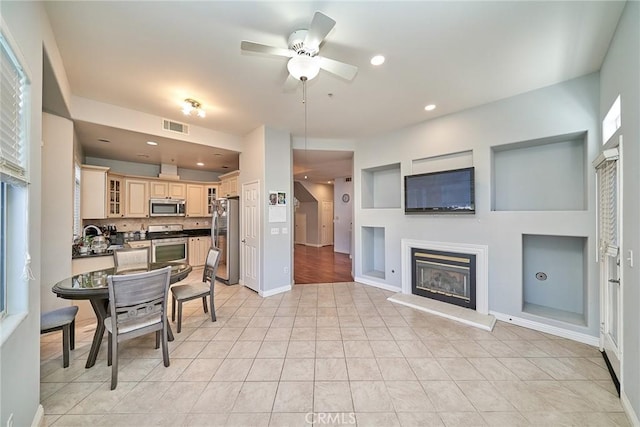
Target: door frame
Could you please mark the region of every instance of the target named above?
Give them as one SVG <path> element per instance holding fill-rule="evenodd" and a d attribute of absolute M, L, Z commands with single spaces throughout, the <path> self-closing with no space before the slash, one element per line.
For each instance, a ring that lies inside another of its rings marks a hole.
<path fill-rule="evenodd" d="M 606 249 L 601 248 L 600 233 L 600 192 L 596 200 L 597 223 L 598 231 L 598 263 L 600 268 L 599 281 L 600 305 L 600 325 L 599 348 L 602 353 L 617 390 L 620 394 L 620 382 L 624 370 L 623 355 L 623 345 L 624 327 L 623 316 L 624 286 L 624 271 L 622 263 L 623 233 L 623 156 L 622 138 L 604 150 L 593 163 L 596 170 L 606 161 L 616 161 L 616 178 L 617 240 L 617 251 L 616 255 L 607 253 Z M 608 333 L 612 325 L 609 324 L 612 307 L 608 304 L 609 300 L 610 279 L 614 279 L 617 274 L 617 289 L 617 319 L 615 319 L 617 331 L 617 343 L 613 342 Z M 618 263 L 613 273 L 611 270 L 612 262 Z M 598 191 L 601 191 L 598 183 Z"/>

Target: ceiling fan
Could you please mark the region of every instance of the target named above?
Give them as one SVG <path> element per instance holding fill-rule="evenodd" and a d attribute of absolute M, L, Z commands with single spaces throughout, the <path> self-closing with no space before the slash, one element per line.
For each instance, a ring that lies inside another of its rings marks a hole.
<path fill-rule="evenodd" d="M 318 55 L 320 49 L 320 45 L 336 23 L 333 19 L 318 11 L 314 15 L 309 28 L 295 31 L 288 37 L 288 49 L 247 41 L 241 41 L 241 51 L 262 53 L 290 58 L 287 65 L 289 76 L 285 84 L 285 89 L 292 89 L 300 81 L 305 82 L 316 77 L 321 69 L 327 71 L 347 80 L 353 80 L 358 70 L 355 66 Z"/>

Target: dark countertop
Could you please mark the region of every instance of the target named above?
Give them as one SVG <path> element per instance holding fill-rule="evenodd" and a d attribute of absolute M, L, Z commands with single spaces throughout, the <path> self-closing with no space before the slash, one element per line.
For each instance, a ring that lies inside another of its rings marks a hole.
<path fill-rule="evenodd" d="M 72 259 L 76 259 L 91 258 L 107 256 L 113 256 L 113 250 L 109 250 L 102 253 L 91 253 L 75 255 L 72 255 Z"/>

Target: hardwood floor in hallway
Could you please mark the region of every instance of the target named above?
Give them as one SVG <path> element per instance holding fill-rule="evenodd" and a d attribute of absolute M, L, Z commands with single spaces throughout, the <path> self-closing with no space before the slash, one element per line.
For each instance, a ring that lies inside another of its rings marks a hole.
<path fill-rule="evenodd" d="M 336 253 L 333 246 L 314 247 L 296 244 L 294 248 L 294 284 L 327 283 L 349 282 L 353 281 L 351 273 L 351 260 L 348 254 Z"/>

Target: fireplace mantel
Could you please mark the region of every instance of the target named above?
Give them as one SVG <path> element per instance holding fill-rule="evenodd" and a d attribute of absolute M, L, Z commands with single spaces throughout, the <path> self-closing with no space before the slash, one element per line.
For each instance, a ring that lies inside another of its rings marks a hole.
<path fill-rule="evenodd" d="M 476 311 L 481 314 L 488 315 L 488 246 L 484 245 L 453 243 L 426 241 L 407 239 L 401 239 L 402 251 L 402 293 L 412 295 L 411 282 L 411 249 L 415 248 L 428 250 L 452 252 L 466 254 L 472 254 L 476 256 Z"/>

